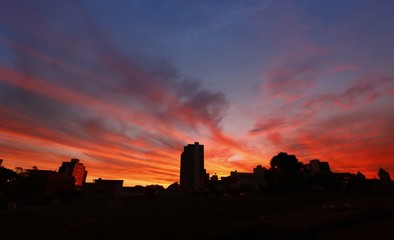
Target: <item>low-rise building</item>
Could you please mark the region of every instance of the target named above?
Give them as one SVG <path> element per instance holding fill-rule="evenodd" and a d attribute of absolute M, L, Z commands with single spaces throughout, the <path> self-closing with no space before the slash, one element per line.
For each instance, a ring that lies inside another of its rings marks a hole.
<path fill-rule="evenodd" d="M 99 178 L 94 180 L 93 183 L 85 183 L 83 190 L 83 199 L 86 200 L 96 200 L 113 199 L 117 199 L 121 197 L 123 185 L 124 180 L 111 180 L 103 179 Z"/>

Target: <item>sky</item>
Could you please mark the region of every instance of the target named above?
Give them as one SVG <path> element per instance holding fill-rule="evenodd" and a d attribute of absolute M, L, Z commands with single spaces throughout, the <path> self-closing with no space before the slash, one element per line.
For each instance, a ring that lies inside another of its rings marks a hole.
<path fill-rule="evenodd" d="M 125 0 L 19 1 L 3 0 L 0 4 L 0 156 L 5 167 L 12 169 L 16 167 L 57 170 L 63 162 L 77 157 L 85 165 L 88 172 L 87 182 L 99 178 L 124 180 L 124 186 L 159 184 L 165 186 L 179 181 L 180 155 L 185 145 L 198 142 L 205 147 L 205 167 L 208 173 L 226 177 L 232 171 L 251 172 L 257 164 L 269 168 L 270 159 L 279 152 L 294 154 L 303 164 L 315 159 L 329 162 L 332 172 L 362 172 L 367 178 L 375 178 L 380 167 L 394 175 L 394 0 L 343 0 L 321 1 L 307 0 L 185 1 Z"/>

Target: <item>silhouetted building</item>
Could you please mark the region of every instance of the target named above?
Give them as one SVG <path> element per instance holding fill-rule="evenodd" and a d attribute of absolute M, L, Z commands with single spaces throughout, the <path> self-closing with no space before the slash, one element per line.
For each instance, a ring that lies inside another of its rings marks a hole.
<path fill-rule="evenodd" d="M 225 184 L 237 183 L 240 184 L 265 184 L 265 180 L 264 173 L 265 168 L 261 167 L 261 165 L 260 165 L 253 169 L 253 173 L 241 172 L 236 171 L 238 170 L 232 171 L 230 172 L 230 176 L 225 177 L 221 177 L 221 181 Z"/>
<path fill-rule="evenodd" d="M 19 205 L 17 206 L 26 206 L 40 204 L 54 203 L 58 203 L 63 200 L 71 196 L 73 189 L 73 185 L 74 181 L 72 177 L 54 171 L 48 170 L 28 170 L 28 176 L 20 178 L 15 182 L 12 190 L 10 193 L 11 200 Z"/>
<path fill-rule="evenodd" d="M 267 169 L 259 165 L 253 169 L 253 173 L 242 172 L 238 172 L 237 170 L 230 172 L 230 176 L 226 176 L 222 177 L 220 182 L 223 187 L 228 191 L 233 193 L 242 192 L 253 192 L 260 191 L 262 187 L 266 187 L 267 183 L 264 175 Z"/>
<path fill-rule="evenodd" d="M 390 174 L 382 168 L 380 168 L 378 172 L 378 175 L 382 186 L 385 190 L 392 191 L 393 189 L 393 183 Z"/>
<path fill-rule="evenodd" d="M 380 180 L 386 182 L 390 182 L 391 184 L 392 180 L 390 174 L 382 168 L 380 168 L 378 172 L 378 175 Z"/>
<path fill-rule="evenodd" d="M 70 162 L 63 162 L 61 167 L 60 167 L 58 172 L 61 173 L 65 174 L 65 175 L 74 177 L 75 181 L 75 185 L 79 188 L 82 187 L 86 180 L 87 174 L 86 168 L 83 164 L 79 162 L 79 159 L 72 158 Z"/>
<path fill-rule="evenodd" d="M 203 190 L 205 186 L 205 182 L 207 177 L 206 171 L 204 168 L 204 146 L 199 144 L 197 141 L 193 144 L 189 144 L 184 147 L 184 150 L 181 155 L 180 178 L 180 186 L 182 191 L 187 192 L 199 192 Z"/>
<path fill-rule="evenodd" d="M 211 176 L 210 181 L 214 183 L 218 181 L 219 181 L 219 179 L 217 175 L 215 174 Z"/>
<path fill-rule="evenodd" d="M 261 166 L 262 165 L 257 165 L 253 170 L 254 175 L 259 176 L 263 176 L 267 170 L 266 168 Z"/>
<path fill-rule="evenodd" d="M 328 173 L 330 173 L 331 172 L 330 167 L 328 162 L 321 162 L 320 160 L 316 159 L 312 160 L 311 159 L 309 164 L 306 164 L 306 169 L 308 169 L 309 170 L 311 174 Z"/>
<path fill-rule="evenodd" d="M 122 193 L 124 180 L 106 180 L 99 178 L 100 179 L 95 179 L 93 183 L 85 183 L 85 185 L 83 191 L 83 198 L 89 200 L 115 199 L 120 198 Z"/>

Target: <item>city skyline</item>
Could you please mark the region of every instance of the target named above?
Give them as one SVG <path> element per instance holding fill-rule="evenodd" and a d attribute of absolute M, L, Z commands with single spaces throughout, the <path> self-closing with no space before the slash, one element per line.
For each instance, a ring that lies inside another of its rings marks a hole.
<path fill-rule="evenodd" d="M 239 181 L 238 183 L 242 183 L 246 178 L 246 184 L 251 184 L 250 181 L 268 186 L 266 180 L 270 177 L 270 173 L 266 174 L 268 172 L 274 173 L 278 171 L 283 173 L 291 175 L 295 173 L 285 173 L 285 168 L 281 169 L 277 161 L 278 157 L 285 161 L 289 161 L 291 167 L 292 160 L 287 159 L 282 159 L 289 157 L 298 163 L 298 170 L 300 175 L 310 176 L 315 174 L 323 176 L 336 176 L 356 177 L 361 176 L 366 180 L 372 181 L 378 179 L 386 183 L 390 182 L 390 188 L 392 188 L 390 173 L 380 167 L 373 178 L 367 178 L 361 171 L 353 172 L 335 172 L 331 171 L 329 162 L 320 161 L 319 159 L 312 159 L 307 162 L 303 162 L 298 159 L 296 155 L 284 152 L 280 152 L 271 158 L 269 166 L 258 165 L 251 169 L 245 172 L 240 172 L 236 169 L 226 174 L 219 176 L 215 173 L 207 172 L 204 166 L 204 146 L 198 142 L 185 145 L 180 155 L 179 169 L 180 169 L 178 180 L 170 184 L 161 185 L 156 183 L 149 183 L 145 185 L 146 188 L 153 187 L 161 187 L 165 189 L 175 184 L 179 186 L 179 190 L 185 193 L 194 193 L 203 192 L 211 187 L 216 182 L 224 182 L 228 185 L 228 179 Z M 92 184 L 98 181 L 122 183 L 122 187 L 124 180 L 118 177 L 104 179 L 100 176 L 90 182 L 86 181 L 88 172 L 82 162 L 78 159 L 72 157 L 70 161 L 63 161 L 58 170 L 40 169 L 36 166 L 24 169 L 20 167 L 13 169 L 9 169 L 2 165 L 4 159 L 0 159 L 0 167 L 15 173 L 21 177 L 25 177 L 34 172 L 56 173 L 74 179 L 74 184 L 75 190 L 83 190 L 85 184 Z M 144 187 L 138 184 L 131 185 L 126 184 L 125 187 Z M 345 185 L 346 180 L 342 179 L 344 182 Z"/>
<path fill-rule="evenodd" d="M 182 2 L 118 1 L 114 3 L 102 1 L 65 1 L 59 2 L 1 1 L 0 9 L 0 157 L 7 168 L 36 166 L 40 169 L 58 169 L 59 163 L 73 158 L 80 159 L 89 171 L 87 182 L 99 178 L 110 179 L 119 178 L 125 180 L 125 185 L 170 184 L 179 180 L 179 157 L 185 144 L 198 141 L 205 144 L 205 170 L 225 177 L 232 170 L 248 171 L 257 165 L 268 166 L 271 157 L 281 151 L 295 154 L 303 163 L 316 158 L 330 163 L 331 170 L 337 172 L 361 172 L 369 178 L 377 177 L 376 169 L 380 167 L 394 174 L 394 71 L 391 65 L 394 60 L 394 21 L 392 1 L 331 1 L 327 2 L 305 1 L 251 1 L 214 1 Z"/>

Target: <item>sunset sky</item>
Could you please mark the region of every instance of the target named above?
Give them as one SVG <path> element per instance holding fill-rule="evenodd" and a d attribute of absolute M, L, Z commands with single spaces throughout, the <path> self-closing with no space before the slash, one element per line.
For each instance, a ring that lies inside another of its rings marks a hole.
<path fill-rule="evenodd" d="M 78 157 L 88 170 L 88 183 L 99 177 L 106 179 L 123 179 L 125 186 L 156 184 L 166 186 L 179 180 L 180 155 L 185 145 L 196 142 L 205 145 L 205 167 L 209 173 L 225 177 L 235 170 L 249 172 L 258 164 L 268 167 L 270 159 L 280 151 L 295 154 L 300 161 L 307 163 L 312 159 L 328 161 L 334 172 L 361 172 L 369 178 L 376 177 L 380 166 L 394 175 L 394 0 L 356 0 L 320 1 L 310 0 L 252 1 L 187 1 L 123 0 L 23 1 L 3 0 L 0 4 L 0 156 L 5 167 L 12 169 L 16 167 L 57 170 L 63 161 Z"/>

